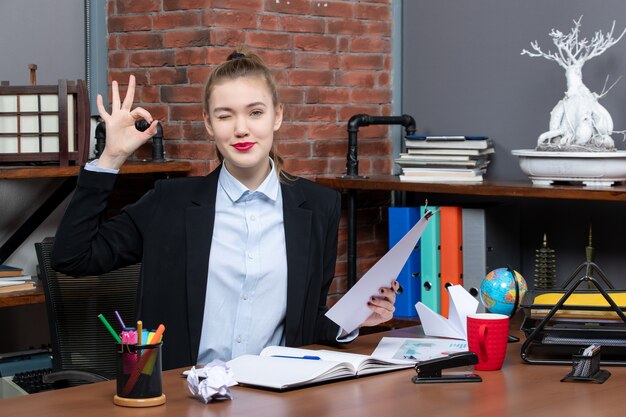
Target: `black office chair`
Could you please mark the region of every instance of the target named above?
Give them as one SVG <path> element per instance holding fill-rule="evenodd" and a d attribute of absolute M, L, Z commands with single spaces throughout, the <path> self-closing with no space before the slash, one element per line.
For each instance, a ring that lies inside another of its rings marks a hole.
<path fill-rule="evenodd" d="M 77 385 L 111 379 L 115 379 L 116 367 L 116 357 L 115 340 L 97 317 L 102 313 L 108 320 L 116 331 L 122 330 L 113 312 L 118 311 L 127 326 L 131 326 L 135 317 L 135 304 L 141 264 L 132 265 L 98 276 L 72 277 L 55 271 L 51 266 L 51 254 L 54 242 L 54 238 L 47 238 L 35 245 L 46 301 L 53 356 L 53 372 L 45 376 L 48 383 L 54 382 L 56 387 Z"/>

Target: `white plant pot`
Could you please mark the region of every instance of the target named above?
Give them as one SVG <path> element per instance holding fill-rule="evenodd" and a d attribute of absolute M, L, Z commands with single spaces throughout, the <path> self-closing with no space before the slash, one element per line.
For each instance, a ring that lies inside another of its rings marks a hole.
<path fill-rule="evenodd" d="M 530 149 L 511 150 L 513 155 L 518 155 L 521 169 L 532 181 L 536 185 L 549 185 L 556 181 L 580 182 L 587 186 L 610 186 L 617 182 L 626 181 L 626 151 L 604 152 L 565 152 L 537 151 Z"/>

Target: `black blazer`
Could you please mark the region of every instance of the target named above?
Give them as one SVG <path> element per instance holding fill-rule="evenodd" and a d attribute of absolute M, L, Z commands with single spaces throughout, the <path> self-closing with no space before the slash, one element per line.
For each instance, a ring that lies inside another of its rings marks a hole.
<path fill-rule="evenodd" d="M 189 177 L 157 181 L 154 189 L 145 194 L 138 202 L 124 208 L 120 214 L 103 223 L 99 222 L 118 176 L 82 170 L 79 176 L 76 191 L 64 215 L 56 235 L 53 256 L 53 267 L 59 271 L 77 276 L 104 272 L 141 261 L 142 273 L 137 303 L 138 318 L 142 320 L 145 328 L 156 328 L 160 322 L 166 326 L 163 349 L 163 368 L 168 369 L 196 364 L 200 340 L 215 212 L 215 201 L 220 167 L 205 177 Z M 325 317 L 327 293 L 334 275 L 337 247 L 337 235 L 340 216 L 340 194 L 335 191 L 301 178 L 281 183 L 283 203 L 288 275 L 288 295 L 285 325 L 286 345 L 293 346 L 315 343 L 334 343 L 339 327 Z"/>

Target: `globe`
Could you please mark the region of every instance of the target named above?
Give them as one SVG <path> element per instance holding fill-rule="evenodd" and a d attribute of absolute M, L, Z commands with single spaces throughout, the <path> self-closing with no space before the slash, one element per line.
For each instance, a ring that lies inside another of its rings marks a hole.
<path fill-rule="evenodd" d="M 481 283 L 480 288 L 480 298 L 482 303 L 488 312 L 502 314 L 510 316 L 514 312 L 516 297 L 516 287 L 515 282 L 517 279 L 519 290 L 519 303 L 527 291 L 527 283 L 520 273 L 509 268 L 498 268 L 488 273 Z"/>

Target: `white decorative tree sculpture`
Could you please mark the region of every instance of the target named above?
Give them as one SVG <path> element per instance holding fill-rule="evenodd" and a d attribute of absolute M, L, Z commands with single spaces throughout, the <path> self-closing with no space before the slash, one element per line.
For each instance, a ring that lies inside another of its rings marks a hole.
<path fill-rule="evenodd" d="M 590 42 L 586 38 L 578 39 L 582 17 L 574 21 L 574 26 L 567 35 L 553 28 L 549 34 L 558 51 L 544 53 L 539 46 L 537 41 L 531 42 L 533 51 L 523 50 L 522 55 L 526 54 L 532 57 L 542 57 L 554 61 L 566 70 L 567 89 L 565 95 L 552 110 L 549 125 L 549 130 L 539 136 L 536 150 L 545 151 L 615 151 L 615 146 L 610 134 L 615 133 L 625 133 L 625 131 L 614 131 L 612 118 L 607 110 L 597 100 L 604 97 L 615 84 L 607 89 L 605 84 L 602 93 L 598 94 L 590 91 L 584 84 L 582 80 L 582 66 L 590 59 L 600 55 L 620 40 L 626 32 L 626 28 L 617 38 L 613 34 L 615 26 L 615 20 L 610 31 L 605 34 L 600 31 L 596 31 Z"/>

